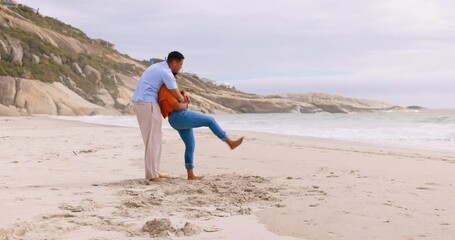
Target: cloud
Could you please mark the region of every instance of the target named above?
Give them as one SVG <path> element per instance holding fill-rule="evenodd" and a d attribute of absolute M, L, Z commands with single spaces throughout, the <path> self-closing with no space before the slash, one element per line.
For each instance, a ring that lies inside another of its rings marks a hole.
<path fill-rule="evenodd" d="M 377 96 L 389 101 L 406 102 L 421 102 L 422 96 L 433 96 L 432 106 L 447 106 L 447 102 L 452 102 L 451 107 L 455 108 L 455 96 L 451 97 L 446 93 L 455 86 L 455 71 L 453 65 L 455 55 L 455 2 L 447 0 L 430 1 L 426 0 L 402 0 L 398 1 L 376 0 L 371 1 L 357 0 L 335 1 L 284 0 L 279 2 L 252 0 L 248 1 L 230 0 L 157 1 L 139 0 L 128 2 L 116 0 L 84 0 L 76 1 L 26 0 L 21 2 L 40 9 L 42 13 L 55 17 L 81 29 L 94 38 L 102 38 L 114 43 L 118 50 L 138 59 L 166 56 L 169 51 L 181 50 L 187 58 L 183 70 L 197 73 L 201 76 L 230 83 L 246 90 L 267 93 L 302 91 L 328 92 L 356 96 Z M 315 73 L 326 73 L 321 76 L 310 76 Z M 439 97 L 448 95 L 448 99 Z M 402 99 L 397 97 L 402 92 Z"/>

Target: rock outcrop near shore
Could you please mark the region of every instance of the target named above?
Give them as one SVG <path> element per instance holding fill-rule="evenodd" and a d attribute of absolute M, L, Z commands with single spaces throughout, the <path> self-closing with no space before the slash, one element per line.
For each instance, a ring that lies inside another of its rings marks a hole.
<path fill-rule="evenodd" d="M 333 113 L 365 112 L 386 111 L 398 111 L 404 109 L 401 107 L 396 105 L 392 105 L 387 103 L 365 99 L 359 99 L 327 94 L 321 93 L 307 93 L 305 94 L 282 94 L 281 96 L 285 98 L 312 105 L 321 111 Z"/>
<path fill-rule="evenodd" d="M 104 108 L 89 102 L 59 82 L 55 82 L 51 84 L 35 80 L 21 79 L 16 79 L 9 77 L 0 77 L 0 115 L 5 116 L 15 116 L 25 114 L 37 114 L 60 115 L 93 115 L 97 114 L 112 115 L 119 115 L 118 111 L 114 109 Z"/>
<path fill-rule="evenodd" d="M 112 45 L 103 40 L 91 39 L 78 29 L 52 18 L 42 16 L 27 6 L 20 5 L 9 9 L 0 5 L 0 116 L 12 116 L 34 114 L 67 115 L 92 115 L 96 114 L 111 115 L 134 114 L 131 98 L 140 75 L 151 62 L 135 60 L 115 50 Z M 180 87 L 191 94 L 192 102 L 189 109 L 209 113 L 304 113 L 327 112 L 337 113 L 400 110 L 404 108 L 374 101 L 348 98 L 324 94 L 290 94 L 275 96 L 262 96 L 241 92 L 232 87 L 218 84 L 201 78 L 195 74 L 181 73 L 177 80 Z"/>

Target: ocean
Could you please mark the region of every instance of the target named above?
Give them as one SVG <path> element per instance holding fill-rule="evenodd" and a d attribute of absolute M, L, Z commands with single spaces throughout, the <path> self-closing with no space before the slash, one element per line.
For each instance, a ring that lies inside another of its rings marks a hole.
<path fill-rule="evenodd" d="M 384 145 L 431 150 L 440 150 L 455 151 L 455 110 L 421 110 L 413 112 L 354 113 L 346 114 L 335 114 L 325 113 L 309 114 L 291 113 L 269 114 L 223 114 L 213 115 L 223 129 L 230 130 L 241 130 L 270 133 L 289 135 L 314 137 Z M 135 116 L 80 116 L 76 117 L 58 116 L 57 119 L 72 120 L 96 124 L 133 127 L 138 128 Z M 171 128 L 167 121 L 163 121 L 163 128 Z"/>

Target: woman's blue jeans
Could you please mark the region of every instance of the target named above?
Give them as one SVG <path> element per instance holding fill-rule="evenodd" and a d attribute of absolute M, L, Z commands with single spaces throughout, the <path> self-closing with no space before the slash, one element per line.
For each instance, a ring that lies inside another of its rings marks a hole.
<path fill-rule="evenodd" d="M 172 127 L 177 130 L 179 134 L 185 145 L 185 165 L 186 169 L 190 169 L 194 168 L 194 162 L 195 140 L 193 130 L 193 128 L 205 127 L 209 127 L 212 132 L 220 139 L 224 141 L 227 139 L 227 135 L 225 131 L 219 126 L 215 119 L 211 116 L 187 110 L 180 111 L 174 111 L 168 115 L 168 121 Z"/>

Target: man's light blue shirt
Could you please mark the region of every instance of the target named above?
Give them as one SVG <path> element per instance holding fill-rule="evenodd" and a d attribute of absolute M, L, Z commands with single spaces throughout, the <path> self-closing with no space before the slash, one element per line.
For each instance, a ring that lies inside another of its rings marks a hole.
<path fill-rule="evenodd" d="M 177 84 L 174 76 L 166 61 L 157 63 L 150 66 L 146 69 L 140 78 L 132 99 L 133 102 L 147 102 L 158 103 L 158 93 L 162 85 L 165 84 L 168 89 L 177 89 Z"/>

